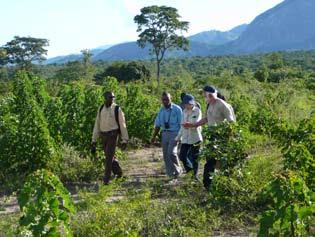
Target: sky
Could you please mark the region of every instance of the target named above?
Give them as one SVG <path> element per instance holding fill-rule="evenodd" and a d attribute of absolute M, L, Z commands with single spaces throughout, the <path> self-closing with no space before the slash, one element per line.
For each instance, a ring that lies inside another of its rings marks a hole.
<path fill-rule="evenodd" d="M 214 29 L 224 31 L 244 23 L 249 23 L 258 15 L 282 2 L 284 0 L 167 0 L 58 0 L 0 0 L 0 46 L 13 39 L 14 36 L 29 36 L 39 38 L 45 38 L 49 40 L 48 57 L 80 52 L 80 50 L 95 48 L 99 46 L 137 40 L 136 25 L 133 20 L 134 16 L 140 13 L 140 9 L 145 6 L 156 5 L 162 5 L 171 6 L 177 8 L 182 20 L 190 22 L 189 30 L 186 35 L 196 34 L 200 32 Z"/>

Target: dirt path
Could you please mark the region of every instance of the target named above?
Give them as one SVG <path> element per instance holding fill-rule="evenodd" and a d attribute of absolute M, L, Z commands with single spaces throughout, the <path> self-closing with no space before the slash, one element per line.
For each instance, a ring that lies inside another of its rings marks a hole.
<path fill-rule="evenodd" d="M 120 161 L 124 174 L 127 178 L 123 184 L 123 188 L 136 188 L 141 189 L 143 184 L 145 184 L 148 179 L 156 178 L 162 181 L 168 180 L 164 172 L 164 165 L 161 148 L 146 148 L 144 149 L 140 149 L 127 152 L 128 158 L 127 160 Z M 0 197 L 0 215 L 7 215 L 19 212 L 19 207 L 15 196 L 10 197 Z M 75 184 L 74 183 L 66 185 L 71 194 L 74 201 L 76 203 L 80 202 L 77 192 L 78 190 L 83 189 L 87 190 L 90 192 L 97 192 L 99 188 L 99 183 L 79 183 Z M 250 237 L 256 235 L 251 235 L 243 231 L 234 231 L 228 232 L 214 231 L 213 234 L 214 237 Z M 116 201 L 125 197 L 123 195 L 123 190 L 117 190 L 112 197 L 111 197 L 106 201 L 109 202 Z"/>
<path fill-rule="evenodd" d="M 163 173 L 164 168 L 163 167 L 161 148 L 148 148 L 146 149 L 140 149 L 127 152 L 128 160 L 122 161 L 121 162 L 124 173 L 127 177 L 126 184 L 124 185 L 134 185 L 139 186 L 143 183 L 149 178 L 157 177 L 158 178 L 167 178 Z M 19 212 L 19 207 L 17 201 L 16 196 L 2 196 L 0 199 L 0 215 L 10 214 Z M 97 192 L 99 185 L 98 183 L 72 183 L 66 185 L 72 196 L 75 202 L 79 202 L 77 192 L 78 189 L 83 189 L 87 190 L 91 192 Z M 116 200 L 120 198 L 118 193 L 108 201 Z"/>

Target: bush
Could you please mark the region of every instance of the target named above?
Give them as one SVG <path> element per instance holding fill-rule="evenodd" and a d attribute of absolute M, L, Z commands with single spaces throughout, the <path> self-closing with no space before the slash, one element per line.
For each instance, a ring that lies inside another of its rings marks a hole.
<path fill-rule="evenodd" d="M 251 217 L 248 213 L 255 213 L 264 209 L 265 205 L 264 201 L 261 198 L 261 193 L 263 189 L 273 178 L 273 174 L 280 171 L 281 167 L 277 157 L 269 156 L 255 156 L 245 162 L 243 167 L 235 169 L 228 176 L 217 172 L 213 179 L 213 184 L 211 188 L 211 192 L 213 205 L 222 208 L 226 212 L 238 214 L 240 216 L 244 213 L 243 219 L 250 221 Z"/>
<path fill-rule="evenodd" d="M 48 124 L 43 111 L 39 105 L 34 94 L 37 88 L 33 86 L 32 76 L 24 72 L 19 72 L 14 81 L 13 99 L 7 101 L 8 103 L 0 114 L 1 119 L 0 128 L 1 132 L 0 143 L 3 150 L 0 154 L 0 169 L 5 178 L 5 182 L 10 182 L 15 189 L 21 184 L 26 176 L 38 169 L 45 168 L 55 169 L 59 156 L 58 149 L 53 138 L 50 135 Z"/>
<path fill-rule="evenodd" d="M 61 148 L 61 158 L 57 174 L 62 181 L 63 182 L 90 182 L 99 180 L 102 176 L 104 172 L 104 168 L 102 163 L 102 159 L 98 159 L 92 160 L 88 157 L 81 156 L 79 152 L 72 147 L 68 145 L 63 145 Z"/>
<path fill-rule="evenodd" d="M 268 210 L 263 213 L 260 220 L 260 229 L 258 235 L 259 237 L 272 236 L 310 236 L 310 226 L 312 218 L 315 214 L 315 193 L 310 191 L 301 177 L 292 171 L 285 171 L 275 177 L 275 178 L 267 187 L 264 193 L 265 198 L 270 200 L 271 205 L 269 206 Z"/>
<path fill-rule="evenodd" d="M 66 236 L 73 236 L 69 226 L 70 220 L 70 216 L 75 210 L 72 200 L 67 190 L 63 186 L 59 179 L 47 170 L 39 170 L 32 174 L 28 177 L 23 187 L 18 194 L 18 201 L 22 215 L 20 219 L 20 224 L 19 231 L 22 236 L 57 236 L 63 233 Z"/>
<path fill-rule="evenodd" d="M 129 81 L 144 80 L 150 78 L 151 75 L 149 70 L 142 64 L 138 62 L 130 62 L 128 63 L 115 63 L 110 66 L 106 68 L 104 72 L 100 73 L 95 76 L 95 80 L 98 82 L 102 80 L 103 78 L 108 77 L 114 77 L 118 79 L 118 81 L 129 82 Z"/>
<path fill-rule="evenodd" d="M 220 161 L 221 167 L 221 171 L 227 174 L 231 172 L 236 166 L 241 165 L 244 160 L 247 156 L 245 152 L 246 148 L 246 138 L 243 130 L 235 123 L 225 121 L 220 124 L 216 126 L 211 126 L 207 129 L 204 130 L 204 135 L 205 139 L 204 146 L 201 153 L 201 157 L 206 159 L 209 158 L 213 158 Z"/>

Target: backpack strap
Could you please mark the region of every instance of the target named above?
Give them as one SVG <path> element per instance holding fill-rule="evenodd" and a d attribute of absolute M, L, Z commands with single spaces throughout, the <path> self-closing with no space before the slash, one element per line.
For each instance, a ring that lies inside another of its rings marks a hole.
<path fill-rule="evenodd" d="M 117 105 L 116 104 L 114 112 L 115 114 L 115 119 L 118 126 L 119 133 L 121 133 L 119 119 L 119 111 L 120 107 Z"/>
<path fill-rule="evenodd" d="M 102 104 L 99 110 L 99 112 L 100 114 L 102 110 L 105 105 L 106 104 Z"/>
<path fill-rule="evenodd" d="M 121 132 L 120 130 L 119 115 L 119 108 L 121 108 L 117 105 L 116 105 L 114 110 L 115 118 L 116 122 L 118 126 L 119 133 Z M 102 104 L 99 110 L 99 112 L 100 114 L 102 110 L 105 105 L 106 104 Z"/>

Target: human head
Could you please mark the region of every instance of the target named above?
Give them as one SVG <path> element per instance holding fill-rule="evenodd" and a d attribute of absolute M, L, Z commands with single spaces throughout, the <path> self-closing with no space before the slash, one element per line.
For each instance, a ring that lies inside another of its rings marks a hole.
<path fill-rule="evenodd" d="M 185 109 L 191 110 L 195 104 L 195 101 L 194 96 L 193 96 L 190 94 L 186 94 L 183 98 L 183 102 L 185 105 Z"/>
<path fill-rule="evenodd" d="M 110 91 L 106 91 L 103 95 L 105 100 L 105 104 L 108 106 L 112 105 L 112 104 L 114 101 L 115 97 L 114 93 Z"/>
<path fill-rule="evenodd" d="M 217 90 L 212 86 L 206 86 L 203 88 L 205 99 L 206 97 L 206 101 L 209 103 L 214 100 L 217 99 Z"/>
<path fill-rule="evenodd" d="M 170 93 L 166 92 L 163 92 L 161 98 L 162 104 L 165 105 L 163 106 L 167 108 L 170 107 L 171 103 L 171 97 Z"/>

